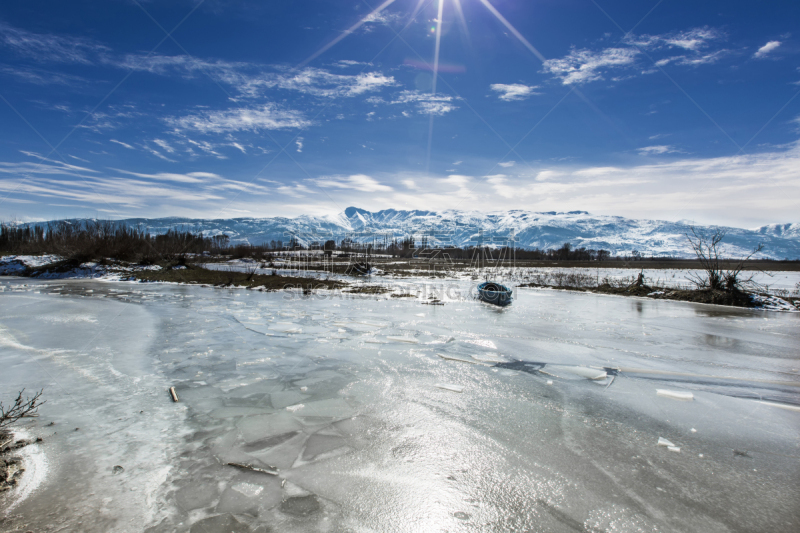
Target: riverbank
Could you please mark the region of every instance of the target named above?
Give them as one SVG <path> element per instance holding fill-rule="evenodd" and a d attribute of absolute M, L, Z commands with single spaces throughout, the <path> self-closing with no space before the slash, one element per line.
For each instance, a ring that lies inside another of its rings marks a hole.
<path fill-rule="evenodd" d="M 320 265 L 308 264 L 303 269 L 290 262 L 268 264 L 246 259 L 223 261 L 197 257 L 198 262 L 183 260 L 149 265 L 142 265 L 110 260 L 99 263 L 79 263 L 63 260 L 55 256 L 5 256 L 0 259 L 0 275 L 13 275 L 38 279 L 102 279 L 114 281 L 160 282 L 219 287 L 236 287 L 263 291 L 300 290 L 307 295 L 320 290 L 343 290 L 349 293 L 381 295 L 410 280 L 412 284 L 424 285 L 427 278 L 438 282 L 476 280 L 489 276 L 497 276 L 509 285 L 522 288 L 543 288 L 709 304 L 775 311 L 800 311 L 800 297 L 794 272 L 767 273 L 769 281 L 786 278 L 777 288 L 749 291 L 725 291 L 691 287 L 687 280 L 697 275 L 697 271 L 654 270 L 642 271 L 645 282 L 639 284 L 629 270 L 608 269 L 592 271 L 581 266 L 537 268 L 521 267 L 498 269 L 487 268 L 464 270 L 425 270 L 419 267 L 432 265 L 419 261 L 416 270 L 375 270 L 373 276 L 350 276 L 336 273 Z"/>
<path fill-rule="evenodd" d="M 606 283 L 593 287 L 584 287 L 564 285 L 551 285 L 532 283 L 519 285 L 519 287 L 543 288 L 626 296 L 642 297 L 659 300 L 670 300 L 757 309 L 763 309 L 781 311 L 800 312 L 800 297 L 793 297 L 779 298 L 774 296 L 740 291 L 725 291 L 709 289 L 702 289 L 688 290 L 652 287 L 647 285 L 620 287 L 616 287 Z"/>

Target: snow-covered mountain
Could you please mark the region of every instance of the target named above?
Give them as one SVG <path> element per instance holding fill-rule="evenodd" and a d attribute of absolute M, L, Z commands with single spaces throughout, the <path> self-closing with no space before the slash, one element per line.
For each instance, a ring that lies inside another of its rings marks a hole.
<path fill-rule="evenodd" d="M 118 221 L 131 226 L 145 228 L 151 233 L 163 233 L 172 228 L 204 233 L 208 236 L 226 234 L 232 243 L 260 244 L 274 240 L 288 241 L 294 233 L 302 242 L 349 238 L 359 241 L 402 239 L 413 234 L 418 246 L 425 234 L 429 243 L 451 244 L 465 246 L 477 244 L 481 239 L 488 244 L 503 245 L 513 233 L 517 246 L 528 248 L 556 248 L 568 242 L 574 247 L 609 250 L 612 255 L 626 255 L 637 249 L 643 255 L 666 255 L 676 257 L 694 257 L 685 235 L 690 229 L 689 223 L 651 220 L 637 220 L 614 216 L 592 215 L 584 211 L 558 212 L 537 212 L 518 210 L 483 213 L 472 211 L 407 211 L 391 209 L 373 212 L 351 206 L 338 215 L 319 217 L 305 215 L 294 218 L 276 217 L 272 218 L 200 219 L 175 218 L 145 219 L 140 218 Z M 726 236 L 723 242 L 727 256 L 745 255 L 760 243 L 764 243 L 763 257 L 778 259 L 800 259 L 800 223 L 767 225 L 753 230 L 728 227 L 697 227 L 698 231 L 726 230 Z"/>

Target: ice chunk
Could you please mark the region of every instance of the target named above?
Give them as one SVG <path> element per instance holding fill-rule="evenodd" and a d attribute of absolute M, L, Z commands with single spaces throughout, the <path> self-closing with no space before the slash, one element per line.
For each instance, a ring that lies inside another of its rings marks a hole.
<path fill-rule="evenodd" d="M 283 486 L 287 496 L 290 497 L 298 497 L 307 496 L 311 494 L 311 493 L 299 486 L 289 481 L 286 481 Z"/>
<path fill-rule="evenodd" d="M 217 499 L 218 495 L 217 483 L 201 483 L 193 482 L 181 487 L 177 490 L 175 496 L 176 502 L 184 511 L 189 511 L 209 506 Z"/>
<path fill-rule="evenodd" d="M 190 533 L 205 533 L 211 531 L 224 531 L 227 533 L 243 533 L 251 531 L 249 526 L 239 521 L 230 514 L 222 514 L 200 520 L 192 525 L 190 529 Z"/>
<path fill-rule="evenodd" d="M 342 437 L 331 435 L 325 435 L 317 433 L 309 437 L 302 455 L 303 461 L 309 461 L 313 460 L 319 456 L 326 453 L 346 446 L 346 442 Z"/>
<path fill-rule="evenodd" d="M 443 359 L 448 360 L 462 362 L 472 364 L 484 364 L 479 361 L 475 360 L 471 358 L 469 359 L 456 356 L 453 356 L 440 353 L 437 353 L 438 356 Z"/>
<path fill-rule="evenodd" d="M 680 447 L 672 446 L 668 446 L 667 449 L 672 452 L 680 453 Z"/>
<path fill-rule="evenodd" d="M 511 362 L 511 359 L 503 356 L 487 353 L 482 353 L 480 354 L 475 354 L 471 355 L 472 358 L 478 361 L 489 363 L 504 363 Z"/>
<path fill-rule="evenodd" d="M 283 501 L 280 506 L 280 511 L 293 516 L 304 517 L 315 513 L 319 511 L 321 506 L 315 495 L 309 495 L 307 496 L 300 496 L 290 497 Z"/>
<path fill-rule="evenodd" d="M 273 407 L 280 409 L 297 404 L 309 397 L 296 391 L 290 390 L 288 391 L 284 391 L 272 393 L 270 397 Z"/>
<path fill-rule="evenodd" d="M 258 496 L 265 488 L 262 486 L 250 483 L 243 482 L 232 486 L 231 488 L 236 491 L 248 497 L 252 498 Z"/>
<path fill-rule="evenodd" d="M 386 336 L 387 340 L 398 342 L 411 343 L 416 344 L 420 342 L 415 338 L 411 337 L 399 336 Z"/>
<path fill-rule="evenodd" d="M 758 403 L 782 409 L 791 411 L 800 412 L 800 406 L 796 406 L 792 405 L 766 401 L 758 401 Z"/>
<path fill-rule="evenodd" d="M 279 322 L 272 324 L 267 328 L 270 330 L 285 333 L 291 333 L 293 334 L 302 333 L 302 329 L 297 325 L 292 323 Z"/>
<path fill-rule="evenodd" d="M 553 381 L 551 380 L 547 380 L 547 385 L 553 385 Z"/>
<path fill-rule="evenodd" d="M 657 396 L 669 398 L 682 401 L 692 401 L 694 398 L 692 392 L 679 391 L 675 391 L 663 389 L 657 389 Z"/>
<path fill-rule="evenodd" d="M 442 383 L 438 383 L 434 385 L 434 386 L 441 389 L 448 390 L 454 392 L 460 393 L 463 392 L 464 388 L 465 387 L 453 384 Z"/>
<path fill-rule="evenodd" d="M 291 405 L 286 407 L 286 410 L 291 412 L 295 412 L 300 410 L 304 408 L 306 406 L 303 404 L 294 404 L 296 405 Z"/>
<path fill-rule="evenodd" d="M 658 442 L 658 446 L 674 447 L 675 445 L 670 441 L 662 437 L 659 437 Z"/>
<path fill-rule="evenodd" d="M 286 413 L 279 412 L 274 414 L 253 416 L 250 416 L 240 420 L 237 425 L 244 440 L 249 443 L 269 437 L 299 430 L 302 426 L 292 416 Z"/>
<path fill-rule="evenodd" d="M 558 366 L 558 371 L 569 373 L 581 377 L 592 380 L 601 380 L 607 378 L 607 373 L 602 370 L 587 367 L 577 366 Z"/>
<path fill-rule="evenodd" d="M 349 418 L 355 414 L 353 409 L 344 399 L 338 398 L 308 402 L 305 403 L 304 408 L 297 413 L 298 416 L 309 417 L 313 416 L 322 417 Z"/>
<path fill-rule="evenodd" d="M 213 410 L 209 415 L 214 418 L 224 419 L 243 416 L 258 415 L 262 415 L 270 413 L 272 410 L 267 408 L 247 407 L 224 407 Z"/>
<path fill-rule="evenodd" d="M 294 385 L 299 387 L 311 385 L 325 381 L 335 378 L 340 378 L 344 377 L 343 375 L 334 371 L 330 370 L 324 370 L 308 374 L 309 377 L 304 379 L 295 381 Z"/>
<path fill-rule="evenodd" d="M 693 433 L 695 433 L 698 431 L 694 428 L 692 428 L 689 430 Z"/>

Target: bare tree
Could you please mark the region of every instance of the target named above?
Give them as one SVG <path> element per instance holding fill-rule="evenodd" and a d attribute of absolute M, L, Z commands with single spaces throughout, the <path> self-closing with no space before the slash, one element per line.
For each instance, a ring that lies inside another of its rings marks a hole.
<path fill-rule="evenodd" d="M 35 414 L 40 406 L 46 402 L 40 400 L 43 390 L 38 391 L 31 397 L 23 398 L 24 389 L 18 393 L 18 394 L 12 406 L 6 407 L 0 401 L 0 430 L 4 429 L 21 418 Z"/>
<path fill-rule="evenodd" d="M 699 288 L 709 288 L 715 290 L 724 290 L 729 292 L 742 291 L 747 287 L 754 286 L 753 275 L 742 279 L 741 274 L 744 269 L 745 262 L 763 249 L 763 243 L 754 248 L 747 256 L 742 258 L 731 268 L 724 268 L 721 243 L 726 234 L 724 230 L 718 229 L 709 234 L 699 232 L 692 226 L 686 236 L 701 265 L 704 275 L 689 273 L 689 280 Z"/>

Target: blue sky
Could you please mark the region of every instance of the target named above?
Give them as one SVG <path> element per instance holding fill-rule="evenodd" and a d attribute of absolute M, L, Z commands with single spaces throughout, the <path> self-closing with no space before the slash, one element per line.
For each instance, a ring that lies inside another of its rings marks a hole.
<path fill-rule="evenodd" d="M 569 210 L 643 218 L 683 219 L 748 227 L 775 222 L 797 222 L 800 175 L 800 3 L 573 0 L 311 0 L 293 2 L 109 0 L 105 2 L 35 0 L 0 4 L 0 220 L 99 216 L 105 218 L 176 216 L 215 218 L 338 213 L 351 204 L 368 209 Z"/>

